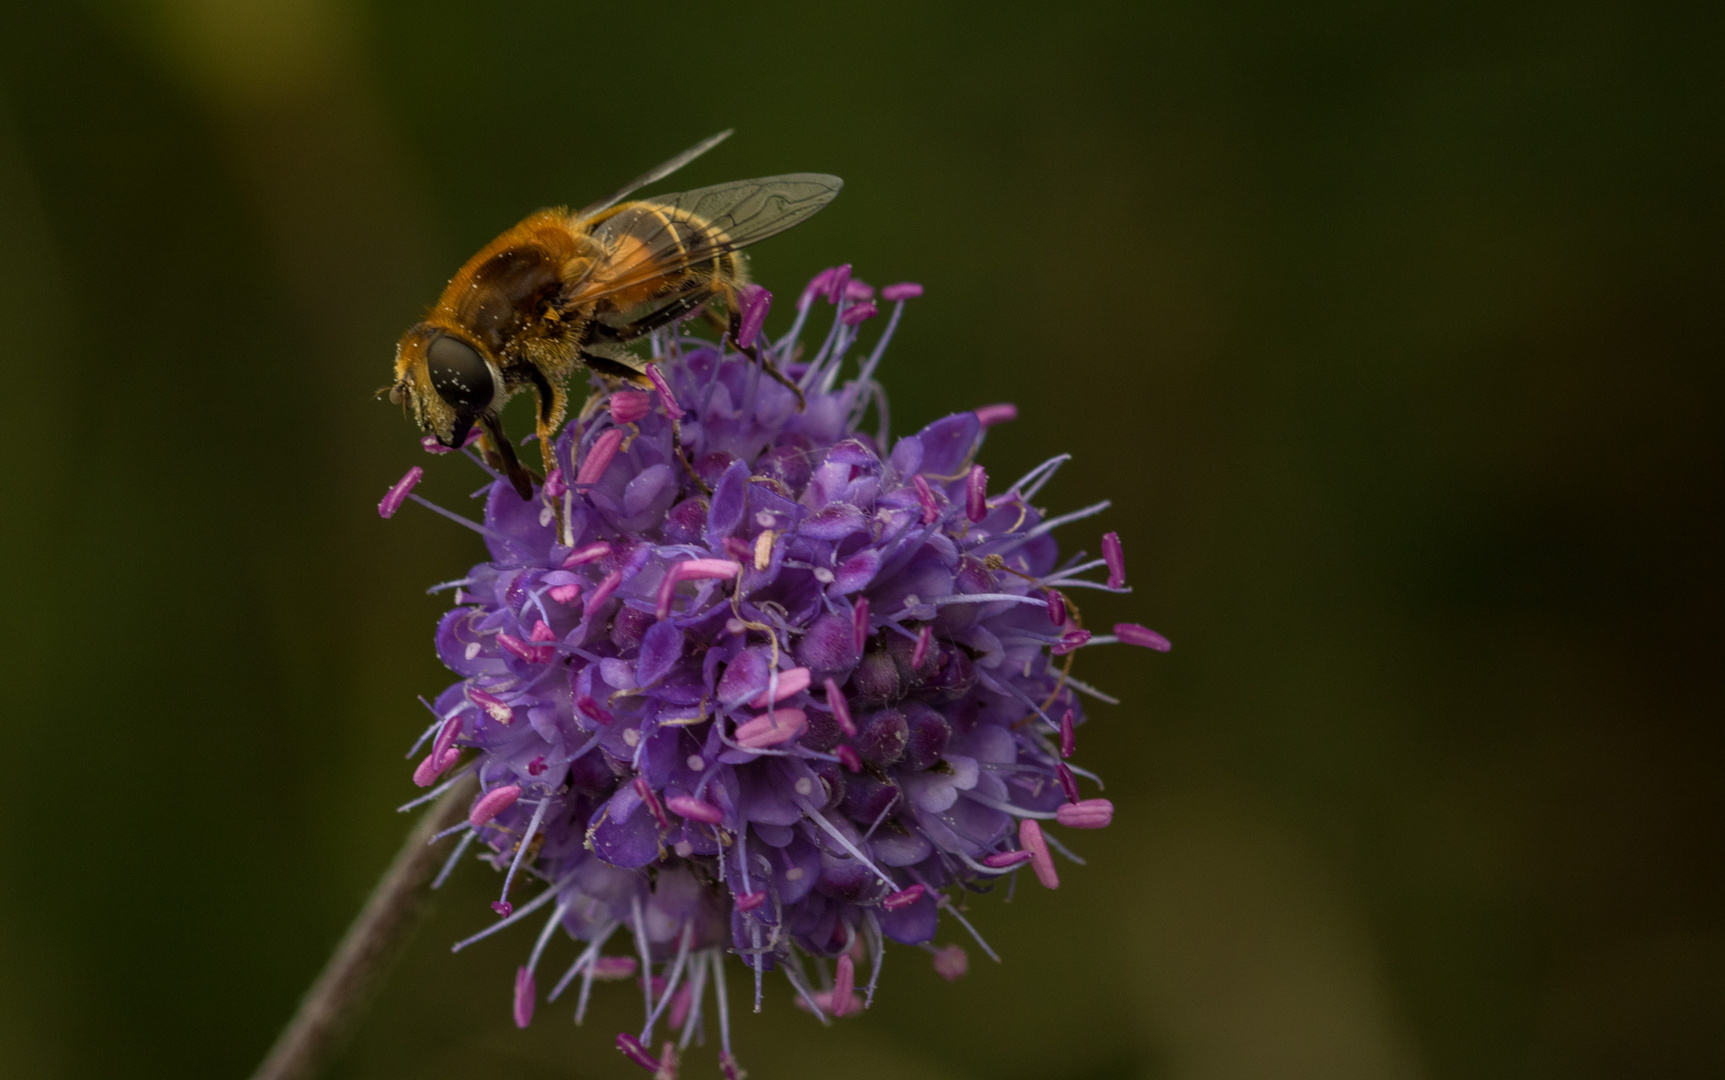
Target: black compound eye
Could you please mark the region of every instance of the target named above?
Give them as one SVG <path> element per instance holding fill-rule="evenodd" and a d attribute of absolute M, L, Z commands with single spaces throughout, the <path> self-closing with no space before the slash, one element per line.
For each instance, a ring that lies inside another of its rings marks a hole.
<path fill-rule="evenodd" d="M 463 417 L 472 418 L 488 409 L 495 395 L 495 384 L 489 367 L 475 349 L 455 337 L 441 336 L 431 343 L 426 352 L 431 383 L 437 394 Z"/>

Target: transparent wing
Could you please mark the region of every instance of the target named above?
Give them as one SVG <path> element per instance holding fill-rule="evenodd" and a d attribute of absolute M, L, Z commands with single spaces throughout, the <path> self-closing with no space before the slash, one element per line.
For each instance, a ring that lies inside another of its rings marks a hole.
<path fill-rule="evenodd" d="M 579 212 L 579 217 L 586 218 L 615 204 L 634 192 L 677 171 L 722 142 L 733 134 L 734 129 L 726 129 L 632 180 L 607 198 L 582 208 Z"/>
<path fill-rule="evenodd" d="M 583 283 L 571 303 L 583 303 L 639 287 L 651 281 L 712 260 L 797 225 L 827 205 L 842 189 L 842 180 L 832 175 L 805 173 L 741 181 L 630 203 L 612 213 L 591 234 L 612 256 Z"/>

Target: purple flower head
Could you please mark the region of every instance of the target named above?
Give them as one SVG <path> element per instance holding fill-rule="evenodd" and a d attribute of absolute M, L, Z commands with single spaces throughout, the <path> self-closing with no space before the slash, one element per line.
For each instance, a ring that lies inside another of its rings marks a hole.
<path fill-rule="evenodd" d="M 724 967 L 733 956 L 753 975 L 757 1006 L 764 973 L 782 971 L 806 1008 L 826 1018 L 870 1007 L 888 940 L 932 948 L 944 914 L 994 957 L 953 900 L 1024 871 L 1054 889 L 1059 841 L 1042 827 L 1102 828 L 1113 806 L 1080 790 L 1094 775 L 1062 761 L 1074 753 L 1084 694 L 1111 701 L 1069 675 L 1077 650 L 1114 640 L 1166 649 L 1163 638 L 1132 623 L 1099 637 L 1081 628 L 1075 590 L 1121 591 L 1119 543 L 1110 533 L 1103 559 L 1061 558 L 1052 530 L 1104 510 L 1106 502 L 1050 519 L 1030 504 L 1066 457 L 1056 457 L 992 496 L 977 458 L 987 427 L 1016 415 L 1011 405 L 954 414 L 893 442 L 875 370 L 917 285 L 889 286 L 878 295 L 894 309 L 851 376 L 840 381 L 874 294 L 842 267 L 809 284 L 788 335 L 756 340 L 767 359 L 792 357 L 816 294 L 834 304 L 831 328 L 807 360 L 781 365 L 807 404 L 749 359 L 709 342 L 667 335 L 654 342 L 651 388 L 613 389 L 560 435 L 556 475 L 575 478 L 523 500 L 495 475 L 478 524 L 393 488 L 382 509 L 387 517 L 408 497 L 482 532 L 491 556 L 461 579 L 435 638 L 440 657 L 461 678 L 432 702 L 431 751 L 413 774 L 429 798 L 471 773 L 481 788 L 440 881 L 476 840 L 504 878 L 495 921 L 457 949 L 538 914 L 543 923 L 512 991 L 515 1022 L 530 1023 L 538 990 L 537 966 L 561 930 L 578 944 L 572 964 L 548 985 L 550 1002 L 578 983 L 578 1021 L 596 980 L 636 978 L 644 1000 L 644 1027 L 617 1045 L 642 1067 L 661 1071 L 717 1017 L 724 1069 L 732 1073 Z M 950 980 L 966 970 L 962 948 L 935 950 L 935 969 Z"/>

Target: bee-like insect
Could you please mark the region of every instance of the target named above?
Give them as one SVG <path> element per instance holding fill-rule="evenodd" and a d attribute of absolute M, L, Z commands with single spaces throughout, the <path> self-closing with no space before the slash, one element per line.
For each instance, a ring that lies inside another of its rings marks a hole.
<path fill-rule="evenodd" d="M 742 248 L 798 224 L 832 201 L 843 185 L 834 175 L 803 173 L 740 181 L 645 200 L 622 202 L 625 197 L 679 169 L 731 135 L 726 130 L 639 177 L 608 198 L 574 212 L 561 207 L 537 211 L 495 239 L 460 268 L 424 320 L 407 330 L 398 343 L 390 401 L 410 407 L 416 420 L 445 447 L 461 447 L 476 424 L 483 431 L 482 451 L 507 473 L 522 498 L 531 498 L 531 479 L 518 460 L 498 418 L 510 396 L 531 386 L 537 397 L 537 431 L 547 471 L 552 468 L 553 438 L 567 413 L 567 379 L 582 364 L 605 375 L 643 382 L 646 363 L 625 346 L 652 331 L 723 304 L 729 335 L 735 341 L 741 312 L 736 289 L 748 281 Z M 751 349 L 774 377 L 783 377 Z"/>

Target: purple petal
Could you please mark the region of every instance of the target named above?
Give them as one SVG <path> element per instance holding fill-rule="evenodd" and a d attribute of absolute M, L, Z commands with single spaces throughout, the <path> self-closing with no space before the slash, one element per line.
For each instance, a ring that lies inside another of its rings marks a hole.
<path fill-rule="evenodd" d="M 623 508 L 626 515 L 633 518 L 657 506 L 660 514 L 673 502 L 677 487 L 677 478 L 670 466 L 665 464 L 656 464 L 645 469 L 629 481 L 624 491 Z"/>
<path fill-rule="evenodd" d="M 924 458 L 921 471 L 927 475 L 941 477 L 955 477 L 965 466 L 981 431 L 981 425 L 975 412 L 965 412 L 949 416 L 934 422 L 917 435 L 924 448 Z"/>
<path fill-rule="evenodd" d="M 867 522 L 861 510 L 855 506 L 845 502 L 833 502 L 803 521 L 798 528 L 799 534 L 814 539 L 830 541 L 837 540 L 862 530 Z"/>
<path fill-rule="evenodd" d="M 894 910 L 881 909 L 878 916 L 883 933 L 893 940 L 906 945 L 917 945 L 931 940 L 937 930 L 938 912 L 932 893 L 926 893 L 913 904 Z"/>
<path fill-rule="evenodd" d="M 766 770 L 771 764 L 770 760 L 739 768 L 737 773 L 742 799 L 741 816 L 749 821 L 789 826 L 795 824 L 802 819 L 802 811 L 796 804 L 789 786 L 782 789 L 767 776 Z"/>
<path fill-rule="evenodd" d="M 925 837 L 913 832 L 895 834 L 882 830 L 870 841 L 870 853 L 878 863 L 894 867 L 914 865 L 928 858 L 934 848 Z"/>
<path fill-rule="evenodd" d="M 684 641 L 683 631 L 669 621 L 655 622 L 644 634 L 636 666 L 635 679 L 638 686 L 650 686 L 657 682 L 673 668 L 681 657 Z"/>
<path fill-rule="evenodd" d="M 755 647 L 742 652 L 726 666 L 717 688 L 719 702 L 727 708 L 734 708 L 766 691 L 769 683 L 769 653 L 765 648 Z"/>
<path fill-rule="evenodd" d="M 611 866 L 628 869 L 647 865 L 657 860 L 659 848 L 658 826 L 650 812 L 633 813 L 626 821 L 619 821 L 614 815 L 606 815 L 592 833 L 592 849 L 597 856 Z M 624 792 L 634 793 L 627 785 L 610 802 L 615 805 Z M 633 800 L 634 808 L 642 805 L 636 796 Z"/>
<path fill-rule="evenodd" d="M 826 613 L 815 620 L 797 645 L 797 656 L 801 663 L 814 671 L 823 673 L 847 671 L 856 664 L 858 657 L 854 630 L 850 616 Z"/>
<path fill-rule="evenodd" d="M 719 540 L 734 533 L 743 522 L 747 505 L 747 479 L 751 471 L 743 461 L 732 461 L 714 488 L 707 519 L 707 544 L 715 547 Z"/>
<path fill-rule="evenodd" d="M 879 548 L 864 548 L 842 562 L 835 572 L 831 589 L 841 595 L 854 593 L 870 585 L 881 568 L 882 556 Z"/>
<path fill-rule="evenodd" d="M 889 460 L 893 470 L 901 478 L 907 477 L 920 471 L 922 465 L 923 451 L 921 440 L 914 435 L 900 439 L 895 445 Z"/>

